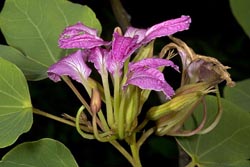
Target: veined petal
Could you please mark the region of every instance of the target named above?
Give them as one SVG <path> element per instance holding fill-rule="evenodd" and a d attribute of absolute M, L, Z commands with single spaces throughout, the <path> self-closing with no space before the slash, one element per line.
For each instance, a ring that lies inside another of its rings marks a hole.
<path fill-rule="evenodd" d="M 113 60 L 119 62 L 117 61 L 125 62 L 125 61 L 137 48 L 137 43 L 136 45 L 137 38 L 125 37 L 116 32 L 114 32 L 113 37 L 114 35 L 114 39 L 112 45 L 112 49 L 111 51 L 112 55 L 111 55 Z"/>
<path fill-rule="evenodd" d="M 112 74 L 114 74 L 114 73 L 117 69 L 120 73 L 121 76 L 121 70 L 123 67 L 124 62 L 114 60 L 112 57 L 111 53 L 109 52 L 108 56 L 107 57 L 107 67 L 108 71 Z"/>
<path fill-rule="evenodd" d="M 128 79 L 125 85 L 123 86 L 126 86 L 130 84 L 133 85 L 140 87 L 142 89 L 146 89 L 158 91 L 162 91 L 166 96 L 166 99 L 170 99 L 174 94 L 174 91 L 172 87 L 165 81 L 163 73 L 162 73 L 158 70 L 154 68 L 139 68 L 129 74 Z"/>
<path fill-rule="evenodd" d="M 131 63 L 129 65 L 129 71 L 133 71 L 137 69 L 138 68 L 157 68 L 163 66 L 169 66 L 173 68 L 177 71 L 179 71 L 179 67 L 176 65 L 171 61 L 166 59 L 156 58 L 145 58 L 147 59 L 143 59 L 137 62 Z"/>
<path fill-rule="evenodd" d="M 113 42 L 112 44 L 112 48 L 109 53 L 107 60 L 108 65 L 107 67 L 109 71 L 109 72 L 113 74 L 115 70 L 121 71 L 119 70 L 123 68 L 123 65 L 126 60 L 126 59 L 140 46 L 136 44 L 137 38 L 124 37 L 117 32 L 114 32 L 113 36 L 114 36 Z"/>
<path fill-rule="evenodd" d="M 89 76 L 91 72 L 91 70 L 86 64 L 84 61 L 84 56 L 87 56 L 85 51 L 79 50 L 69 55 L 60 60 L 56 63 L 49 67 L 48 71 L 48 77 L 52 80 L 56 82 L 60 81 L 61 80 L 60 76 L 67 75 L 73 79 L 81 83 L 82 79 L 87 79 Z"/>
<path fill-rule="evenodd" d="M 111 43 L 104 41 L 103 40 L 103 39 L 97 36 L 97 30 L 90 28 L 79 22 L 74 25 L 68 27 L 64 29 L 63 33 L 60 35 L 59 42 L 59 47 L 62 48 L 68 49 L 75 48 L 86 48 L 86 49 L 95 47 L 96 46 L 107 45 Z"/>
<path fill-rule="evenodd" d="M 145 35 L 145 39 L 141 42 L 146 43 L 147 43 L 150 41 L 159 37 L 168 36 L 180 31 L 187 30 L 189 27 L 191 22 L 191 18 L 188 16 L 181 16 L 180 18 L 168 20 L 161 23 L 155 25 L 148 29 L 147 30 Z"/>
<path fill-rule="evenodd" d="M 106 68 L 107 67 L 106 62 L 107 57 L 108 53 L 109 52 L 105 49 L 97 47 L 96 47 L 92 49 L 91 48 L 91 52 L 90 55 L 88 59 L 88 61 L 94 63 L 94 67 L 95 67 L 101 75 L 102 71 L 101 73 L 102 69 L 102 68 Z"/>
<path fill-rule="evenodd" d="M 97 30 L 84 25 L 83 23 L 79 22 L 78 21 L 75 25 L 69 26 L 65 28 L 64 32 L 68 34 L 71 34 L 73 32 L 85 32 L 91 35 L 96 36 L 97 36 Z"/>

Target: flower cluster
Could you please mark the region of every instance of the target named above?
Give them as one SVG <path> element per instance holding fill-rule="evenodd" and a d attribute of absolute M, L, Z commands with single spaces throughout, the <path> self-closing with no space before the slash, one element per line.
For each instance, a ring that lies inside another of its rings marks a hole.
<path fill-rule="evenodd" d="M 124 67 L 125 61 L 140 47 L 159 37 L 171 35 L 179 31 L 187 30 L 191 21 L 190 16 L 183 16 L 177 19 L 169 20 L 153 26 L 147 29 L 139 29 L 131 27 L 128 28 L 123 36 L 119 28 L 114 29 L 113 38 L 112 42 L 107 42 L 97 36 L 97 31 L 79 22 L 72 26 L 67 27 L 61 35 L 59 41 L 59 47 L 66 49 L 80 49 L 70 55 L 69 55 L 50 67 L 48 73 L 49 78 L 55 81 L 59 81 L 61 75 L 67 75 L 79 82 L 84 82 L 90 76 L 91 70 L 87 65 L 86 62 L 92 62 L 97 70 L 102 76 L 107 70 L 113 77 L 116 75 L 122 75 L 121 71 Z M 132 84 L 144 89 L 149 89 L 164 92 L 167 98 L 170 98 L 174 93 L 173 89 L 166 82 L 163 75 L 157 68 L 163 66 L 170 66 L 177 70 L 179 68 L 169 60 L 167 60 L 156 58 L 148 58 L 143 60 L 129 64 L 129 67 L 127 75 L 128 77 L 124 85 Z"/>
<path fill-rule="evenodd" d="M 207 94 L 214 91 L 215 86 L 220 82 L 224 80 L 231 82 L 230 78 L 224 66 L 214 59 L 205 57 L 199 56 L 189 50 L 185 43 L 176 38 L 170 36 L 175 33 L 189 29 L 191 18 L 188 16 L 181 16 L 180 18 L 169 20 L 155 25 L 147 29 L 140 29 L 132 27 L 128 27 L 124 35 L 119 27 L 114 29 L 112 41 L 106 41 L 99 37 L 97 30 L 91 28 L 79 22 L 74 25 L 67 27 L 60 36 L 59 41 L 59 47 L 65 49 L 72 49 L 74 52 L 64 57 L 48 69 L 48 77 L 55 82 L 60 81 L 62 77 L 67 82 L 66 76 L 82 84 L 85 88 L 90 98 L 89 104 L 74 90 L 86 109 L 92 117 L 92 121 L 88 121 L 87 117 L 83 111 L 83 106 L 78 111 L 85 117 L 79 121 L 80 118 L 78 113 L 77 121 L 82 127 L 79 133 L 86 138 L 95 139 L 102 141 L 109 141 L 115 139 L 124 139 L 130 142 L 129 138 L 142 129 L 151 120 L 155 121 L 156 125 L 151 132 L 155 132 L 159 135 L 170 135 L 193 134 L 201 130 L 206 119 L 205 117 L 200 126 L 194 131 L 182 133 L 180 130 L 187 117 L 190 116 L 195 106 L 202 101 L 203 97 Z M 170 49 L 177 49 L 182 61 L 182 76 L 181 87 L 175 91 L 167 82 L 162 72 L 165 67 L 170 67 L 179 72 L 179 67 L 172 62 L 169 57 L 165 58 L 163 55 Z M 148 98 L 151 90 L 163 93 L 167 102 L 161 105 L 152 107 L 148 110 L 144 121 L 138 125 L 138 116 L 141 112 L 144 103 Z M 168 36 L 175 42 L 164 47 L 159 57 L 153 55 L 153 42 L 156 38 Z M 101 83 L 97 82 L 91 74 L 94 69 L 97 71 L 101 79 Z M 105 102 L 105 107 L 101 106 Z"/>
<path fill-rule="evenodd" d="M 93 116 L 91 131 L 94 133 L 94 138 L 102 140 L 100 137 L 98 128 L 93 123 L 95 121 L 104 132 L 110 131 L 115 138 L 122 139 L 132 134 L 137 124 L 137 119 L 143 104 L 146 100 L 151 90 L 157 91 L 161 91 L 165 94 L 166 99 L 170 99 L 175 94 L 173 89 L 166 81 L 163 74 L 159 68 L 163 68 L 169 66 L 179 71 L 178 66 L 169 60 L 155 57 L 151 54 L 143 54 L 132 60 L 132 55 L 140 48 L 144 47 L 152 41 L 157 38 L 165 36 L 169 36 L 180 31 L 187 30 L 191 22 L 190 16 L 181 16 L 180 18 L 169 20 L 153 26 L 147 29 L 140 29 L 132 27 L 128 27 L 127 31 L 123 34 L 119 27 L 114 29 L 112 41 L 106 41 L 99 37 L 97 30 L 91 28 L 79 22 L 74 25 L 67 27 L 60 36 L 59 41 L 59 47 L 65 49 L 76 49 L 76 51 L 66 56 L 56 63 L 51 66 L 48 70 L 48 75 L 50 79 L 56 82 L 61 80 L 62 77 L 68 76 L 83 85 L 91 98 L 90 108 L 87 102 L 83 102 L 87 110 L 89 108 L 89 113 Z M 102 83 L 97 83 L 91 76 L 92 69 L 89 67 L 89 63 L 93 63 L 94 68 L 97 70 L 101 77 Z M 102 99 L 106 106 L 105 110 L 106 116 L 102 115 L 102 109 L 100 100 Z M 99 118 L 96 117 L 96 113 L 98 113 Z M 109 82 L 111 77 L 112 84 Z M 99 95 L 94 97 L 97 93 Z"/>
<path fill-rule="evenodd" d="M 177 38 L 170 36 L 169 38 L 173 41 L 165 46 L 160 53 L 160 57 L 170 50 L 175 49 L 177 50 L 182 62 L 182 77 L 180 86 L 175 92 L 175 96 L 169 101 L 161 105 L 150 108 L 147 114 L 149 119 L 156 121 L 157 127 L 156 134 L 161 136 L 162 135 L 185 136 L 190 136 L 196 134 L 202 134 L 210 132 L 218 123 L 221 117 L 222 113 L 222 107 L 220 101 L 220 97 L 217 85 L 225 80 L 228 86 L 233 87 L 235 84 L 230 77 L 230 74 L 226 71 L 230 67 L 222 65 L 216 58 L 205 56 L 197 54 L 181 40 Z M 218 100 L 218 111 L 216 116 L 214 120 L 208 127 L 204 128 L 207 118 L 207 109 L 205 103 L 205 96 L 210 93 L 216 93 Z M 203 116 L 199 126 L 193 130 L 183 130 L 182 127 L 187 119 L 193 114 L 194 110 L 201 102 L 204 105 Z"/>

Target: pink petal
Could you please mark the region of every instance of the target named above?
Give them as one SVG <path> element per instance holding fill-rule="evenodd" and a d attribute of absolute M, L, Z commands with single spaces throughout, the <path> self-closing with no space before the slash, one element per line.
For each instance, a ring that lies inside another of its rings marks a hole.
<path fill-rule="evenodd" d="M 148 29 L 145 35 L 145 39 L 144 39 L 143 43 L 147 43 L 152 40 L 159 37 L 168 36 L 180 31 L 187 30 L 189 27 L 191 22 L 191 18 L 188 16 L 181 16 L 180 18 L 168 20 L 164 22 L 157 24 Z"/>
<path fill-rule="evenodd" d="M 69 26 L 65 28 L 64 33 L 66 33 L 65 35 L 69 34 L 73 32 L 85 32 L 91 35 L 96 36 L 97 36 L 97 30 L 84 25 L 83 23 L 79 22 L 78 21 L 75 25 Z"/>
<path fill-rule="evenodd" d="M 94 63 L 94 67 L 97 69 L 100 74 L 101 74 L 101 71 L 103 67 L 106 68 L 107 64 L 106 66 L 106 61 L 108 53 L 109 52 L 105 49 L 103 49 L 98 47 L 94 47 L 96 48 L 91 49 L 91 53 L 89 57 L 88 61 Z"/>
<path fill-rule="evenodd" d="M 108 68 L 109 72 L 113 74 L 115 70 L 120 70 L 123 68 L 123 64 L 126 60 L 138 47 L 137 43 L 136 45 L 137 38 L 135 38 L 125 37 L 116 32 L 114 32 L 113 37 L 114 35 L 114 39 L 112 45 L 112 49 L 109 54 L 107 64 L 108 62 Z"/>
<path fill-rule="evenodd" d="M 137 38 L 125 37 L 116 32 L 114 32 L 114 39 L 112 45 L 112 58 L 114 61 L 118 61 L 125 62 L 125 61 L 137 48 L 137 43 L 136 45 Z"/>
<path fill-rule="evenodd" d="M 67 27 L 60 36 L 59 41 L 59 47 L 62 48 L 68 49 L 75 48 L 92 48 L 96 46 L 107 45 L 110 43 L 108 42 L 103 41 L 103 39 L 97 36 L 97 30 L 90 28 L 79 22 L 77 24 Z"/>
<path fill-rule="evenodd" d="M 61 80 L 60 76 L 67 75 L 73 79 L 81 83 L 82 79 L 87 79 L 89 76 L 91 72 L 91 70 L 86 64 L 84 61 L 84 56 L 87 56 L 85 51 L 79 50 L 70 55 L 65 57 L 56 63 L 49 67 L 48 71 L 48 77 L 52 80 L 56 82 L 60 81 Z"/>
<path fill-rule="evenodd" d="M 126 86 L 130 84 L 133 85 L 140 87 L 142 89 L 146 89 L 158 91 L 162 91 L 166 96 L 166 99 L 170 99 L 174 94 L 174 91 L 172 87 L 165 81 L 164 76 L 159 70 L 152 68 L 144 69 L 146 68 L 139 68 L 129 74 L 129 77 L 125 85 Z"/>
<path fill-rule="evenodd" d="M 179 67 L 176 65 L 171 61 L 166 59 L 156 58 L 146 58 L 134 63 L 130 63 L 129 66 L 129 71 L 134 71 L 135 69 L 144 67 L 147 68 L 157 68 L 163 66 L 169 66 L 173 68 L 177 71 L 179 71 Z"/>

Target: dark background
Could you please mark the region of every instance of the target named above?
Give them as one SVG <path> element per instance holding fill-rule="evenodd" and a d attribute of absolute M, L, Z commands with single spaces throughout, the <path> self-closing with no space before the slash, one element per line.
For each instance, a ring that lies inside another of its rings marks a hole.
<path fill-rule="evenodd" d="M 179 17 L 182 15 L 191 15 L 192 22 L 189 30 L 178 33 L 175 36 L 182 39 L 197 53 L 214 57 L 220 60 L 223 64 L 231 67 L 230 72 L 234 81 L 239 81 L 250 77 L 249 69 L 250 57 L 250 41 L 233 16 L 229 4 L 229 0 L 210 0 L 196 1 L 192 0 L 188 1 L 184 0 L 167 1 L 159 0 L 150 1 L 140 0 L 122 0 L 124 7 L 131 16 L 131 25 L 138 28 L 146 28 L 163 21 L 170 19 Z M 0 150 L 0 157 L 16 145 L 25 141 L 31 141 L 46 137 L 57 139 L 65 144 L 71 150 L 80 167 L 92 167 L 96 166 L 109 167 L 127 167 L 131 165 L 108 143 L 100 143 L 93 140 L 82 139 L 77 133 L 75 129 L 40 116 L 34 115 L 34 123 L 31 130 L 27 133 L 21 136 L 14 145 Z M 74 95 L 64 83 L 60 82 L 56 84 L 47 79 L 39 82 L 29 82 L 29 84 L 33 105 L 36 107 L 57 115 L 71 110 L 76 111 L 80 104 Z M 162 165 L 160 166 L 168 166 L 173 167 L 178 166 L 178 150 L 175 140 L 171 137 L 154 137 L 149 138 L 143 146 L 141 150 L 142 164 L 146 167 Z M 109 40 L 114 29 L 118 24 L 112 12 L 111 6 L 108 0 L 81 0 L 83 1 L 72 0 L 72 2 L 79 3 L 87 5 L 95 12 L 103 27 L 102 37 Z M 168 41 L 167 37 L 157 40 L 159 45 L 163 44 Z M 4 38 L 1 35 L 1 44 L 5 44 Z M 0 1 L 2 6 L 4 1 Z"/>

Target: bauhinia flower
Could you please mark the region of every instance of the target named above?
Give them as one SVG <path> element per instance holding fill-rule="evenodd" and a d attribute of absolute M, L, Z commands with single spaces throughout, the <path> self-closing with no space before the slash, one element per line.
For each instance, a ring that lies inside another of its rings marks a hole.
<path fill-rule="evenodd" d="M 142 46 L 159 37 L 168 36 L 180 31 L 186 30 L 188 29 L 191 22 L 191 18 L 188 16 L 181 16 L 180 18 L 169 20 L 155 25 L 147 29 L 140 29 L 132 27 L 128 27 L 127 31 L 125 33 L 123 37 L 119 32 L 119 30 L 114 32 L 113 37 L 114 35 L 114 40 L 112 44 L 112 48 L 108 63 L 111 64 L 108 66 L 110 72 L 113 73 L 115 69 L 113 68 L 119 68 L 116 70 L 120 70 L 123 66 L 123 64 L 130 55 L 137 49 Z"/>
<path fill-rule="evenodd" d="M 138 29 L 130 26 L 124 34 L 123 34 L 120 28 L 115 28 L 112 41 L 108 42 L 98 36 L 97 30 L 90 28 L 79 22 L 76 24 L 65 28 L 59 39 L 59 47 L 66 49 L 79 49 L 79 50 L 63 58 L 49 68 L 48 73 L 49 78 L 56 82 L 61 80 L 60 77 L 66 75 L 72 79 L 82 83 L 91 98 L 90 105 L 85 101 L 79 98 L 90 114 L 93 114 L 92 126 L 91 130 L 96 139 L 103 141 L 108 141 L 110 137 L 115 138 L 123 139 L 132 134 L 136 127 L 136 123 L 137 117 L 141 111 L 141 107 L 148 96 L 145 94 L 151 91 L 160 91 L 164 93 L 167 99 L 171 99 L 175 92 L 165 79 L 164 74 L 160 71 L 165 67 L 171 67 L 178 71 L 178 67 L 172 61 L 165 59 L 143 56 L 143 58 L 136 59 L 136 62 L 130 62 L 130 56 L 136 52 L 136 50 L 147 44 L 158 37 L 169 36 L 177 32 L 187 30 L 191 22 L 190 16 L 181 16 L 180 18 L 169 20 L 153 26 L 147 29 Z M 95 113 L 98 112 L 102 113 L 101 100 L 106 104 L 106 117 L 107 121 L 103 124 L 107 124 L 111 131 L 107 133 L 104 127 L 100 127 L 103 131 L 98 130 L 96 123 L 100 124 L 101 119 L 98 121 Z M 90 63 L 93 63 L 94 67 L 100 75 L 101 83 L 97 83 L 97 81 L 90 76 L 92 71 Z M 142 95 L 146 99 L 139 101 Z M 140 91 L 140 89 L 145 89 L 149 91 Z M 100 132 L 105 134 L 99 136 Z M 131 96 L 133 96 L 133 100 L 131 102 Z M 128 87 L 127 92 L 124 88 Z M 69 81 L 64 78 L 67 83 Z M 109 82 L 110 77 L 112 82 Z M 112 87 L 114 90 L 110 90 Z M 79 97 L 79 93 L 76 95 Z M 148 46 L 153 47 L 153 45 Z"/>
<path fill-rule="evenodd" d="M 87 66 L 84 59 L 86 59 L 88 53 L 82 50 L 79 50 L 65 57 L 56 63 L 51 66 L 50 67 L 47 72 L 48 72 L 48 77 L 52 80 L 56 82 L 61 81 L 60 76 L 64 76 L 65 75 L 69 76 L 74 80 L 78 81 L 78 82 L 82 83 L 82 81 L 87 79 L 89 76 L 92 70 Z"/>
<path fill-rule="evenodd" d="M 66 75 L 80 83 L 85 87 L 90 98 L 90 102 L 87 102 L 76 89 L 69 79 L 63 78 L 77 96 L 83 105 L 79 109 L 75 119 L 71 119 L 75 122 L 78 131 L 84 138 L 91 139 L 96 139 L 103 142 L 111 141 L 116 148 L 120 148 L 119 140 L 123 140 L 130 145 L 132 156 L 124 149 L 119 149 L 128 159 L 135 166 L 142 166 L 138 163 L 139 150 L 140 146 L 152 133 L 161 136 L 165 135 L 182 136 L 190 136 L 198 133 L 202 134 L 207 133 L 213 129 L 218 123 L 222 112 L 221 105 L 218 101 L 218 112 L 214 121 L 207 128 L 207 112 L 204 97 L 209 93 L 216 93 L 219 100 L 219 94 L 216 85 L 225 80 L 229 86 L 233 86 L 234 83 L 226 69 L 230 68 L 222 65 L 217 59 L 196 54 L 185 43 L 178 39 L 170 36 L 175 33 L 189 29 L 191 18 L 188 16 L 181 16 L 180 18 L 168 20 L 145 29 L 140 29 L 132 27 L 128 27 L 126 32 L 123 34 L 120 28 L 115 28 L 112 41 L 108 42 L 99 37 L 97 31 L 79 22 L 76 24 L 65 28 L 59 39 L 59 46 L 64 49 L 78 49 L 77 51 L 63 58 L 48 68 L 48 77 L 55 82 L 60 81 L 62 76 Z M 169 49 L 177 49 L 182 62 L 182 74 L 180 87 L 175 90 L 168 84 L 162 71 L 166 67 L 170 67 L 179 72 L 179 67 L 169 60 L 173 55 L 163 59 Z M 161 92 L 165 95 L 167 101 L 157 106 L 153 106 L 146 111 L 145 119 L 141 121 L 138 117 L 142 110 L 144 102 L 148 99 L 151 90 Z M 204 106 L 202 119 L 199 123 L 199 126 L 194 129 L 187 130 L 183 128 L 184 124 L 201 102 Z M 175 42 L 164 47 L 158 57 L 153 57 L 153 39 L 168 36 Z M 101 76 L 97 79 L 89 78 L 96 75 L 91 75 L 92 69 L 89 67 L 94 67 Z M 147 126 L 149 121 L 155 121 L 152 128 Z M 137 141 L 137 131 L 142 135 Z M 89 113 L 88 118 L 84 113 L 86 109 Z M 140 48 L 139 54 L 135 55 L 136 50 Z M 134 54 L 134 59 L 130 58 Z M 102 106 L 105 102 L 105 108 Z M 96 82 L 101 79 L 100 83 Z M 83 118 L 79 117 L 83 114 Z"/>
<path fill-rule="evenodd" d="M 153 26 L 147 29 L 138 29 L 130 26 L 123 36 L 119 30 L 115 29 L 113 36 L 114 39 L 112 43 L 112 48 L 109 52 L 108 63 L 108 69 L 112 74 L 116 68 L 119 72 L 119 70 L 123 68 L 123 64 L 130 55 L 137 49 L 143 45 L 148 43 L 153 40 L 159 37 L 171 35 L 179 31 L 187 30 L 191 22 L 191 18 L 188 16 L 181 16 L 180 18 L 168 20 L 161 23 Z M 85 49 L 89 49 L 100 46 L 105 45 L 109 45 L 110 43 L 103 40 L 97 34 L 97 30 L 90 28 L 79 22 L 77 24 L 67 27 L 60 36 L 59 41 L 59 47 L 66 49 L 79 48 Z"/>
<path fill-rule="evenodd" d="M 121 32 L 117 27 L 113 34 L 113 41 L 109 42 L 105 41 L 97 35 L 97 30 L 90 28 L 79 22 L 77 24 L 67 27 L 60 36 L 59 41 L 59 47 L 69 49 L 78 48 L 86 50 L 84 51 L 90 53 L 87 61 L 93 62 L 96 68 L 100 73 L 100 67 L 106 67 L 112 75 L 116 71 L 121 73 L 124 63 L 135 51 L 137 49 L 143 45 L 148 43 L 153 40 L 159 37 L 171 35 L 179 31 L 187 30 L 191 22 L 191 18 L 188 16 L 181 16 L 180 18 L 169 20 L 153 26 L 147 29 L 139 29 L 131 27 L 130 26 L 123 36 Z M 49 69 L 48 74 L 50 78 L 56 78 L 56 81 L 60 80 L 57 77 L 60 75 L 66 75 L 73 76 L 72 79 L 77 79 L 81 78 L 71 74 L 77 74 L 82 75 L 80 71 L 87 71 L 91 70 L 87 66 L 85 61 L 76 61 L 72 59 L 75 57 L 79 60 L 80 56 L 70 56 L 70 58 L 61 60 L 56 64 L 61 64 L 65 65 L 65 60 L 71 60 L 80 64 L 76 65 L 82 69 L 72 68 L 76 72 L 71 72 L 67 71 L 68 74 L 63 73 L 60 71 L 65 71 L 62 66 L 54 65 Z M 100 47 L 104 45 L 111 45 L 111 47 L 103 48 Z M 58 75 L 54 75 L 53 71 L 59 71 Z M 76 53 L 79 55 L 80 51 Z M 87 69 L 83 69 L 84 66 Z"/>
<path fill-rule="evenodd" d="M 158 91 L 162 91 L 166 96 L 167 99 L 169 99 L 174 95 L 174 91 L 172 87 L 167 83 L 164 77 L 164 74 L 157 69 L 157 68 L 165 66 L 170 66 L 176 70 L 179 71 L 178 66 L 174 65 L 172 61 L 164 59 L 156 58 L 148 58 L 137 62 L 129 64 L 129 68 L 127 76 L 128 78 L 126 83 L 125 86 L 129 85 L 129 84 L 137 86 L 141 88 L 142 89 L 146 89 Z"/>

